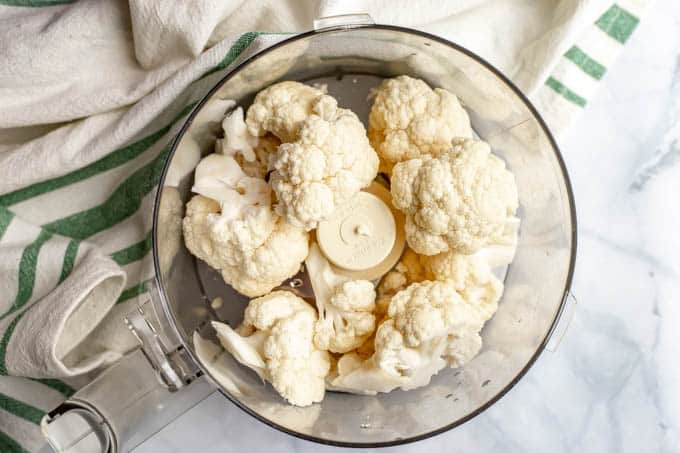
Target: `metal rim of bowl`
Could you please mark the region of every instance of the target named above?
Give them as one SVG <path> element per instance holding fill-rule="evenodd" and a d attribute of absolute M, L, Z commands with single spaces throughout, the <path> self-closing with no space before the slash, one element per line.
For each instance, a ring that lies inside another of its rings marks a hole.
<path fill-rule="evenodd" d="M 217 385 L 219 391 L 230 401 L 246 413 L 263 423 L 279 431 L 301 439 L 326 445 L 355 448 L 375 448 L 404 445 L 426 439 L 448 431 L 465 423 L 479 415 L 502 398 L 523 378 L 542 353 L 560 321 L 571 286 L 574 274 L 577 251 L 577 222 L 574 196 L 566 165 L 555 139 L 541 116 L 534 106 L 515 84 L 491 64 L 476 54 L 459 45 L 438 36 L 410 28 L 397 26 L 375 24 L 346 27 L 332 27 L 300 33 L 275 44 L 247 58 L 223 76 L 194 107 L 174 139 L 160 178 L 158 187 L 162 187 L 172 158 L 182 138 L 203 106 L 212 96 L 219 89 L 242 68 L 278 48 L 310 36 L 342 30 L 363 29 L 389 30 L 423 37 L 451 47 L 473 59 L 490 71 L 511 89 L 529 110 L 540 126 L 550 143 L 561 173 L 567 193 L 571 223 L 571 251 L 567 276 L 562 294 L 562 299 L 554 318 L 545 336 L 534 353 L 517 375 L 501 390 L 484 404 L 469 414 L 451 423 L 428 432 L 407 438 L 378 442 L 349 442 L 325 439 L 301 433 L 275 423 L 261 416 Z M 216 382 L 200 363 L 183 332 L 177 328 L 177 320 L 167 301 L 160 269 L 156 236 L 158 225 L 158 213 L 162 191 L 158 190 L 155 198 L 153 216 L 153 250 L 154 272 L 164 313 L 185 348 L 204 373 Z"/>

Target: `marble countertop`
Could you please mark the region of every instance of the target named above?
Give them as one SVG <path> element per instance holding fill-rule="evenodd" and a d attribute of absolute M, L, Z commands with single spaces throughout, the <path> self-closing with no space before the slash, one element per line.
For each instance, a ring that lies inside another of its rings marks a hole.
<path fill-rule="evenodd" d="M 675 325 L 680 319 L 680 188 L 680 1 L 668 0 L 656 2 L 603 82 L 601 89 L 561 143 L 575 191 L 579 222 L 579 253 L 573 289 L 579 302 L 574 318 L 556 353 L 545 352 L 523 380 L 493 407 L 471 421 L 447 433 L 413 444 L 380 450 L 406 452 L 472 451 L 481 452 L 663 452 L 680 451 L 680 328 Z M 155 452 L 220 452 L 227 451 L 316 452 L 334 449 L 289 437 L 251 418 L 217 394 L 213 394 L 134 451 L 138 453 Z"/>

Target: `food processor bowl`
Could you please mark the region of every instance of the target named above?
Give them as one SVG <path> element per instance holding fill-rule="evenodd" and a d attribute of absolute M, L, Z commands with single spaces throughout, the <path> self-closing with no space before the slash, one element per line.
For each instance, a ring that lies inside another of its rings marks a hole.
<path fill-rule="evenodd" d="M 364 23 L 329 27 L 291 37 L 255 55 L 228 72 L 192 112 L 176 140 L 165 169 L 156 206 L 154 250 L 157 279 L 156 306 L 163 325 L 227 398 L 253 417 L 286 433 L 321 443 L 358 447 L 394 445 L 421 439 L 452 428 L 478 415 L 514 386 L 542 352 L 555 329 L 566 301 L 573 271 L 576 246 L 576 224 L 573 199 L 565 166 L 553 138 L 532 104 L 504 75 L 470 51 L 436 36 L 405 28 Z M 474 131 L 493 148 L 515 175 L 519 193 L 521 223 L 516 257 L 504 274 L 505 291 L 496 314 L 482 329 L 483 350 L 462 368 L 441 370 L 426 387 L 371 396 L 328 392 L 322 403 L 303 408 L 289 406 L 269 384 L 225 354 L 221 359 L 219 377 L 214 367 L 200 364 L 194 342 L 194 333 L 218 345 L 209 321 L 218 320 L 237 326 L 248 300 L 224 283 L 220 275 L 188 252 L 179 236 L 167 237 L 165 222 L 179 222 L 183 212 L 167 208 L 190 200 L 194 168 L 200 156 L 212 152 L 225 111 L 215 108 L 220 99 L 232 99 L 246 110 L 257 92 L 283 79 L 325 85 L 341 106 L 352 109 L 367 124 L 371 92 L 383 79 L 404 74 L 425 80 L 430 86 L 448 89 L 456 95 L 469 114 Z M 223 304 L 210 303 L 219 296 Z"/>

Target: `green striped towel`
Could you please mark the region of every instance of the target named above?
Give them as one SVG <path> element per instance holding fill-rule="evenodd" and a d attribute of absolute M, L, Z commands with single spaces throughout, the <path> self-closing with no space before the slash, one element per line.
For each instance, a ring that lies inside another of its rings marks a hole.
<path fill-rule="evenodd" d="M 286 37 L 284 30 L 298 31 L 309 27 L 309 17 L 345 12 L 337 2 L 320 2 L 314 11 L 287 11 L 268 0 L 259 7 L 237 7 L 240 2 L 204 1 L 173 5 L 171 12 L 163 0 L 120 2 L 45 0 L 0 0 L 0 183 L 0 430 L 0 452 L 36 451 L 43 443 L 37 426 L 41 416 L 81 386 L 91 374 L 116 360 L 136 345 L 121 319 L 134 307 L 152 273 L 150 259 L 151 215 L 156 186 L 173 138 L 195 103 L 232 65 Z M 479 36 L 493 35 L 494 21 L 469 36 L 455 21 L 473 21 L 489 16 L 488 3 L 475 0 L 437 8 L 422 8 L 427 17 L 398 17 L 379 8 L 380 1 L 365 1 L 365 9 L 379 22 L 393 22 L 435 32 L 462 43 L 498 65 L 530 95 L 555 131 L 561 134 L 593 94 L 598 83 L 638 23 L 645 0 L 591 1 L 556 0 L 555 18 L 543 7 L 503 11 L 533 24 L 550 23 L 543 29 L 535 29 L 526 46 L 502 50 L 505 57 L 493 54 Z M 527 64 L 527 49 L 544 59 Z M 248 32 L 257 27 L 278 33 Z M 450 34 L 442 24 L 456 30 Z"/>

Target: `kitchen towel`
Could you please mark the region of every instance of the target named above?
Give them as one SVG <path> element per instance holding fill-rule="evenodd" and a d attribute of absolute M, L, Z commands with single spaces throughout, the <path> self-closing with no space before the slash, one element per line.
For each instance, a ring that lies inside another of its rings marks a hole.
<path fill-rule="evenodd" d="M 443 36 L 481 55 L 504 72 L 531 98 L 559 137 L 594 93 L 602 77 L 635 28 L 648 0 L 464 0 L 449 2 L 430 0 L 323 0 L 277 1 L 205 0 L 186 2 L 163 0 L 98 1 L 34 0 L 0 0 L 0 288 L 0 452 L 35 451 L 43 444 L 37 423 L 43 414 L 75 391 L 91 374 L 113 362 L 137 345 L 121 320 L 133 309 L 153 275 L 150 259 L 152 210 L 157 182 L 174 136 L 192 107 L 225 72 L 240 61 L 294 33 L 311 28 L 314 18 L 346 13 L 368 12 L 376 22 L 412 27 Z"/>

